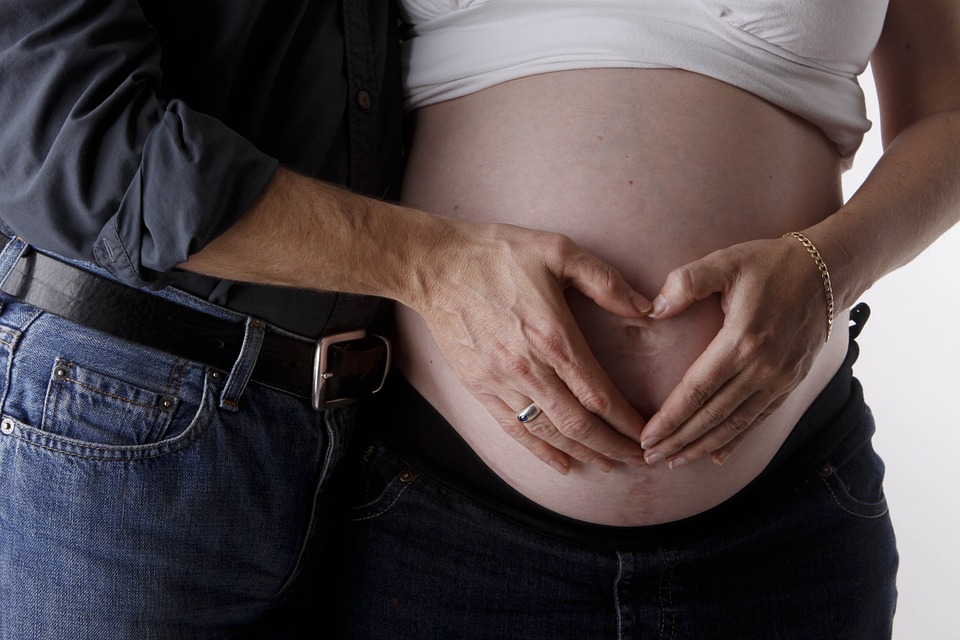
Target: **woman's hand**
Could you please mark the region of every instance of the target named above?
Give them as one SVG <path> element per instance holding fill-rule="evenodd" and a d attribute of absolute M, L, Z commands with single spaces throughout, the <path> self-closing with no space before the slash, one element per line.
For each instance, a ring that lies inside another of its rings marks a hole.
<path fill-rule="evenodd" d="M 654 304 L 653 318 L 663 319 L 678 315 L 695 301 L 718 293 L 725 318 L 722 329 L 691 367 L 641 433 L 646 460 L 651 465 L 665 459 L 672 469 L 710 454 L 717 464 L 722 464 L 752 430 L 761 427 L 765 418 L 778 407 L 807 374 L 827 335 L 827 313 L 823 282 L 815 261 L 795 238 L 751 241 L 718 251 L 671 272 Z"/>
<path fill-rule="evenodd" d="M 502 428 L 529 450 L 563 474 L 570 468 L 570 457 L 609 471 L 613 461 L 644 464 L 638 437 L 645 421 L 615 388 L 590 351 L 568 307 L 563 292 L 566 286 L 574 287 L 611 313 L 634 318 L 645 317 L 653 305 L 629 286 L 615 269 L 584 251 L 566 236 L 508 225 L 454 222 L 419 267 L 420 290 L 407 303 L 425 319 L 439 348 L 461 381 L 497 420 Z M 524 424 L 518 420 L 517 413 L 534 402 L 543 412 Z"/>

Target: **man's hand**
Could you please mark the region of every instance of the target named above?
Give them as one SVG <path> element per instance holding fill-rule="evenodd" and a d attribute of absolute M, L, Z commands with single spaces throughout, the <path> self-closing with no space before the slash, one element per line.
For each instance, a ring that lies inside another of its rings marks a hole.
<path fill-rule="evenodd" d="M 451 229 L 414 268 L 418 290 L 407 303 L 425 319 L 437 344 L 455 373 L 507 432 L 537 456 L 564 474 L 569 468 L 569 456 L 608 471 L 614 461 L 642 464 L 644 454 L 638 443 L 644 419 L 626 402 L 592 355 L 564 299 L 563 288 L 573 286 L 608 311 L 627 317 L 644 317 L 652 303 L 631 289 L 616 270 L 584 251 L 565 236 L 501 224 L 451 223 Z M 525 424 L 517 420 L 517 412 L 534 402 L 543 412 Z"/>
<path fill-rule="evenodd" d="M 388 297 L 416 310 L 427 322 L 439 347 L 458 376 L 506 430 L 541 459 L 565 474 L 571 457 L 608 470 L 614 461 L 644 462 L 637 438 L 645 422 L 619 393 L 593 357 L 564 299 L 563 288 L 571 285 L 613 313 L 635 318 L 645 316 L 652 304 L 631 289 L 614 269 L 585 252 L 564 236 L 507 225 L 458 222 L 399 205 L 373 200 L 280 168 L 263 195 L 241 219 L 180 267 L 218 277 L 245 281 Z M 543 413 L 525 424 L 518 421 L 517 412 L 535 402 Z"/>

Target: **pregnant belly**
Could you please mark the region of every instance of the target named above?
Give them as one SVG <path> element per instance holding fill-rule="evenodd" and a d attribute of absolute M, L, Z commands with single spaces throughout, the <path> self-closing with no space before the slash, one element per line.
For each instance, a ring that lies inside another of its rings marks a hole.
<path fill-rule="evenodd" d="M 584 70 L 541 75 L 509 82 L 464 98 L 424 108 L 415 115 L 415 132 L 404 188 L 404 200 L 425 210 L 467 220 L 504 222 L 562 232 L 621 271 L 642 294 L 654 296 L 670 270 L 720 248 L 755 238 L 771 238 L 812 225 L 834 211 L 840 204 L 839 163 L 835 148 L 814 127 L 740 90 L 696 74 L 672 70 Z M 398 312 L 399 368 L 501 478 L 528 497 L 554 511 L 589 522 L 632 526 L 665 522 L 693 515 L 724 501 L 757 476 L 783 442 L 798 418 L 838 368 L 847 346 L 840 331 L 818 357 L 810 374 L 782 405 L 721 468 L 708 460 L 678 468 L 616 466 L 609 474 L 576 463 L 566 477 L 555 473 L 507 436 L 449 370 L 421 319 L 407 308 Z M 590 347 L 624 396 L 645 415 L 652 415 L 720 328 L 724 318 L 717 299 L 704 300 L 677 318 L 659 322 L 614 317 L 573 291 L 567 298 Z"/>

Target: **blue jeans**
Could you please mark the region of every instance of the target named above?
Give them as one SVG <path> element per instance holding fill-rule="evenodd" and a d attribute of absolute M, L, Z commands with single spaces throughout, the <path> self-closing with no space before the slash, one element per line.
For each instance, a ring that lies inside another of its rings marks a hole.
<path fill-rule="evenodd" d="M 252 332 L 233 370 L 221 372 L 94 332 L 3 295 L 0 306 L 0 639 L 84 640 L 257 637 L 287 637 L 278 623 L 296 620 L 294 605 L 306 599 L 301 589 L 322 569 L 327 480 L 344 449 L 344 437 L 353 420 L 353 408 L 316 413 L 307 401 L 245 381 L 259 344 Z M 184 295 L 181 302 L 243 323 L 243 317 Z M 0 280 L 16 257 L 10 248 L 0 258 Z"/>
<path fill-rule="evenodd" d="M 851 450 L 837 449 L 829 459 L 798 475 L 792 487 L 724 526 L 697 532 L 687 540 L 654 540 L 628 549 L 573 544 L 519 525 L 424 474 L 380 442 L 371 445 L 347 467 L 357 467 L 361 478 L 353 483 L 362 490 L 342 532 L 343 564 L 336 623 L 340 637 L 361 639 L 576 640 L 672 638 L 682 640 L 889 639 L 896 597 L 895 580 L 898 558 L 882 487 L 883 465 L 868 442 L 861 441 Z M 872 424 L 872 419 L 868 409 L 861 419 Z"/>

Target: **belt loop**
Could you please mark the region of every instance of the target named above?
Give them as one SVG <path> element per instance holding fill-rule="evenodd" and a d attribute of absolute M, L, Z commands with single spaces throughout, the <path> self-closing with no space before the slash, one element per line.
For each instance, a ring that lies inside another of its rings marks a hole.
<path fill-rule="evenodd" d="M 224 385 L 220 400 L 220 407 L 232 411 L 237 411 L 239 399 L 246 387 L 258 358 L 263 340 L 265 326 L 264 322 L 248 317 L 246 322 L 244 338 L 239 355 Z"/>
<path fill-rule="evenodd" d="M 850 323 L 849 331 L 851 340 L 856 339 L 860 334 L 870 316 L 871 309 L 866 303 L 860 302 L 850 310 Z"/>
<path fill-rule="evenodd" d="M 12 237 L 0 253 L 0 286 L 2 286 L 19 260 L 30 246 L 19 237 Z"/>

